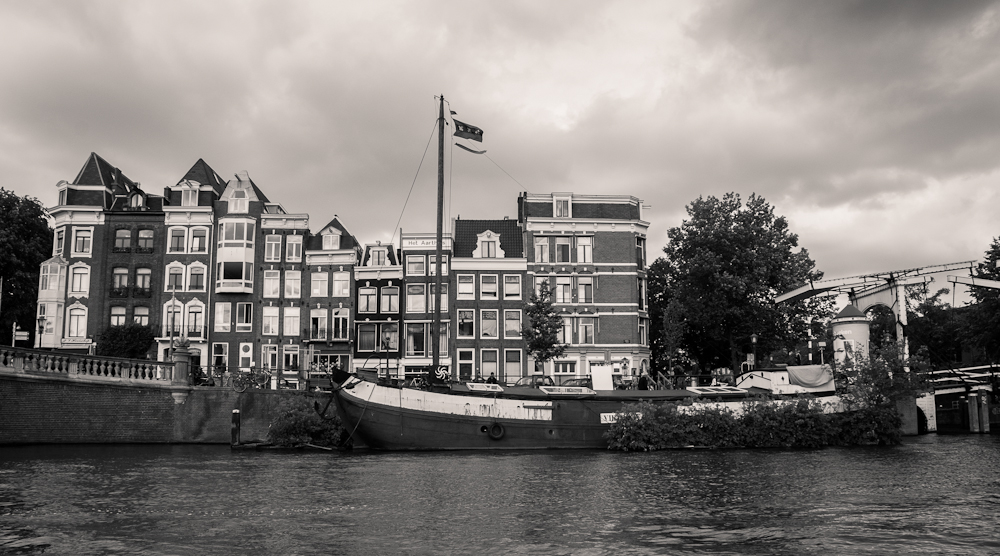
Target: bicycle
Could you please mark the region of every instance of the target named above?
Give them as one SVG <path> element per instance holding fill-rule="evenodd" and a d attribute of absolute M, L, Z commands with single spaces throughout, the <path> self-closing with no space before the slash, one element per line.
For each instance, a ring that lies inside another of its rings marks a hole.
<path fill-rule="evenodd" d="M 271 375 L 270 371 L 262 370 L 259 371 L 252 369 L 248 371 L 237 371 L 232 377 L 232 386 L 234 391 L 241 393 L 245 391 L 252 386 L 263 390 L 270 381 Z"/>

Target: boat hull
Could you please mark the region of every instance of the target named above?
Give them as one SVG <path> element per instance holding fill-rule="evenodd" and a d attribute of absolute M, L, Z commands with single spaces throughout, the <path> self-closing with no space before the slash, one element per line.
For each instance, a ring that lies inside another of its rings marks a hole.
<path fill-rule="evenodd" d="M 576 399 L 520 400 L 435 393 L 410 389 L 391 388 L 360 381 L 336 392 L 338 410 L 348 432 L 364 441 L 371 448 L 381 450 L 500 450 L 523 449 L 605 449 L 608 444 L 605 435 L 624 401 L 620 399 Z"/>

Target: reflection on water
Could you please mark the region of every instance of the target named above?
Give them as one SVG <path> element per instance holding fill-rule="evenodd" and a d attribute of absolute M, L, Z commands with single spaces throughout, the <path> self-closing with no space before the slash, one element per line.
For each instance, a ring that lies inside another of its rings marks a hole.
<path fill-rule="evenodd" d="M 479 453 L 243 453 L 212 446 L 57 446 L 0 448 L 0 553 L 91 554 L 472 554 L 660 554 L 677 552 L 714 554 L 889 553 L 917 552 L 1000 553 L 1000 478 L 1000 436 L 931 436 L 909 439 L 900 447 L 803 451 L 671 451 L 643 455 L 592 451 Z"/>

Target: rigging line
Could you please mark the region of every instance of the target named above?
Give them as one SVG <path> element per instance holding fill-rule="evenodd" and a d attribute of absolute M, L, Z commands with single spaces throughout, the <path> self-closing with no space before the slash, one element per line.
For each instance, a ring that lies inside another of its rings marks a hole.
<path fill-rule="evenodd" d="M 488 159 L 496 166 L 516 183 L 521 187 L 522 191 L 528 191 L 526 187 L 524 186 L 497 163 L 487 154 L 484 151 L 483 155 Z"/>
<path fill-rule="evenodd" d="M 449 147 L 449 160 L 448 193 L 448 221 L 451 222 L 452 198 L 452 193 L 453 189 L 452 185 L 453 169 L 453 156 L 454 142 L 451 142 L 451 144 Z"/>
<path fill-rule="evenodd" d="M 395 236 L 404 213 L 409 199 L 411 195 L 424 160 L 430 144 L 434 136 L 434 132 L 438 125 L 437 119 L 436 118 L 428 141 L 412 182 L 402 209 L 400 215 L 394 228 L 393 234 L 390 239 L 390 244 L 393 244 Z"/>

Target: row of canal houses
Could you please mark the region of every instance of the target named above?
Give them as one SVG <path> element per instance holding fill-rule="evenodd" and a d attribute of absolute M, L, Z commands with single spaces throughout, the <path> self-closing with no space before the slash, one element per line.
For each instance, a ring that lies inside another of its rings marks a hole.
<path fill-rule="evenodd" d="M 48 211 L 55 227 L 53 257 L 41 265 L 38 310 L 38 348 L 89 352 L 105 328 L 135 322 L 156 330 L 156 359 L 170 360 L 171 346 L 181 339 L 188 341 L 194 364 L 229 369 L 268 368 L 296 387 L 307 387 L 323 365 L 334 365 L 399 379 L 427 372 L 432 362 L 432 341 L 440 341 L 441 365 L 460 381 L 493 375 L 507 383 L 537 371 L 519 331 L 525 323 L 525 305 L 533 289 L 548 280 L 564 323 L 561 341 L 569 345 L 564 355 L 543 368 L 558 381 L 587 375 L 591 363 L 610 364 L 627 380 L 649 367 L 646 291 L 646 223 L 641 200 L 625 195 L 519 194 L 516 217 L 493 220 L 454 220 L 442 246 L 441 335 L 431 339 L 434 298 L 436 242 L 434 233 L 401 233 L 399 245 L 358 242 L 338 215 L 312 233 L 308 214 L 291 214 L 269 199 L 244 171 L 227 182 L 201 159 L 161 196 L 150 194 L 94 152 L 73 181 L 59 181 L 59 204 Z"/>

